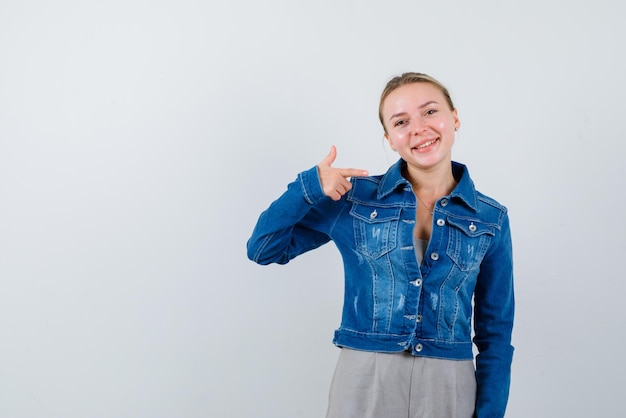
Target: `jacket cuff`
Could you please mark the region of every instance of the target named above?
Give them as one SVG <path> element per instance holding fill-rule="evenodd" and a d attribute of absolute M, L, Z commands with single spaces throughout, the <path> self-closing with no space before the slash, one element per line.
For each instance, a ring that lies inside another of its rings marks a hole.
<path fill-rule="evenodd" d="M 310 204 L 314 204 L 324 197 L 325 197 L 319 177 L 317 166 L 300 173 L 298 176 L 303 192 L 305 200 Z"/>

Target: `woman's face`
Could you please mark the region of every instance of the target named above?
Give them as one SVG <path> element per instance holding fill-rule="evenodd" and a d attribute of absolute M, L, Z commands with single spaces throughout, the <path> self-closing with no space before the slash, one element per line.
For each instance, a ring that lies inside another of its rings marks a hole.
<path fill-rule="evenodd" d="M 405 84 L 390 93 L 383 101 L 382 114 L 386 130 L 385 137 L 393 149 L 409 164 L 417 168 L 424 169 L 434 168 L 441 164 L 449 164 L 451 157 L 451 150 L 455 136 L 455 130 L 460 126 L 457 111 L 450 109 L 442 92 L 433 84 L 426 82 Z"/>

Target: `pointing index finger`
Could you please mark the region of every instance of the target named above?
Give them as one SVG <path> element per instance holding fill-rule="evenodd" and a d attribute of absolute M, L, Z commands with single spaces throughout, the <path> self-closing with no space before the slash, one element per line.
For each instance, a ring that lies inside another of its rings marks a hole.
<path fill-rule="evenodd" d="M 344 168 L 339 171 L 342 176 L 347 178 L 350 177 L 359 177 L 368 176 L 369 174 L 367 170 L 352 168 Z"/>

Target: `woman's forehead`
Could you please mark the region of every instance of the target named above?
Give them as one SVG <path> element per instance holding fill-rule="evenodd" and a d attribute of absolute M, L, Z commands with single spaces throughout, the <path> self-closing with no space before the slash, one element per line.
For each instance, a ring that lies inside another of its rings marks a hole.
<path fill-rule="evenodd" d="M 445 102 L 445 97 L 439 88 L 430 83 L 424 82 L 403 85 L 392 91 L 385 99 L 383 103 L 383 111 L 392 108 L 408 106 L 421 108 L 433 103 L 438 104 Z"/>

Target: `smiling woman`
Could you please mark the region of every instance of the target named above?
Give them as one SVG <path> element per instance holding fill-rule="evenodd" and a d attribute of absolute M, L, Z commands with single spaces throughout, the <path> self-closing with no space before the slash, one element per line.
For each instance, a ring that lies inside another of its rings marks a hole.
<path fill-rule="evenodd" d="M 327 418 L 406 417 L 503 417 L 508 399 L 513 348 L 511 342 L 514 310 L 512 248 L 507 211 L 501 204 L 477 191 L 465 166 L 451 160 L 451 151 L 460 121 L 447 89 L 432 77 L 418 73 L 406 73 L 390 80 L 381 96 L 379 114 L 388 144 L 401 158 L 383 175 L 369 176 L 365 170 L 333 167 L 337 152 L 334 146 L 320 164 L 300 173 L 284 193 L 262 213 L 248 243 L 248 258 L 260 264 L 283 263 L 333 240 L 343 257 L 345 277 L 344 305 L 340 327 L 335 332 L 334 343 L 342 349 L 331 385 Z M 478 351 L 474 370 L 472 336 Z"/>

